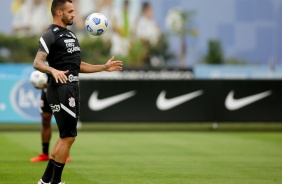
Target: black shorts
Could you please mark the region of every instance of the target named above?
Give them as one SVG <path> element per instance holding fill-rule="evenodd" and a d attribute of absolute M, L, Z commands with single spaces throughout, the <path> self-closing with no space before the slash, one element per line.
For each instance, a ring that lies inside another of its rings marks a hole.
<path fill-rule="evenodd" d="M 44 112 L 48 113 L 52 113 L 51 107 L 50 107 L 48 102 L 47 99 L 46 89 L 44 89 L 44 91 L 43 89 L 41 93 L 40 106 L 40 113 L 46 113 Z"/>
<path fill-rule="evenodd" d="M 76 137 L 77 135 L 77 124 L 79 113 L 79 88 L 77 84 L 77 83 L 68 84 L 62 85 L 55 85 L 50 82 L 48 87 L 47 94 L 47 98 L 50 106 L 54 115 L 59 130 L 60 136 L 61 138 L 68 137 Z"/>

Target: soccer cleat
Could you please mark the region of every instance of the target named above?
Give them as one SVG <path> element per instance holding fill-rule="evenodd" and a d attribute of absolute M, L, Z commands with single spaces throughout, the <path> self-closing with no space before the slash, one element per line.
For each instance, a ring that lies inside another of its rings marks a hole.
<path fill-rule="evenodd" d="M 66 160 L 66 162 L 70 162 L 71 160 L 69 155 Z"/>
<path fill-rule="evenodd" d="M 49 156 L 43 153 L 41 154 L 36 157 L 30 159 L 30 162 L 35 162 L 48 161 L 49 160 Z"/>
<path fill-rule="evenodd" d="M 38 182 L 38 184 L 50 184 L 50 182 L 48 183 L 43 182 L 43 180 L 41 178 Z"/>

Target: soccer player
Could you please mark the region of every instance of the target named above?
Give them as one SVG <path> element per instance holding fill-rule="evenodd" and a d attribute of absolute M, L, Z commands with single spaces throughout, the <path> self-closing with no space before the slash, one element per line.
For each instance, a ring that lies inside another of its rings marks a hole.
<path fill-rule="evenodd" d="M 48 161 L 49 159 L 49 148 L 51 137 L 52 130 L 51 127 L 52 110 L 47 101 L 46 93 L 46 89 L 48 85 L 49 84 L 45 84 L 44 87 L 35 87 L 42 90 L 41 94 L 40 105 L 41 123 L 42 123 L 41 134 L 42 153 L 35 157 L 30 159 L 30 162 L 35 162 Z M 66 161 L 67 162 L 71 161 L 70 160 L 70 157 L 68 157 Z"/>
<path fill-rule="evenodd" d="M 103 71 L 117 71 L 122 70 L 122 61 L 114 61 L 114 56 L 107 61 L 105 65 L 92 65 L 85 62 L 81 61 L 79 43 L 74 33 L 66 28 L 68 25 L 72 25 L 75 15 L 74 8 L 72 0 L 53 0 L 51 7 L 51 11 L 53 18 L 53 23 L 46 31 L 40 39 L 39 44 L 39 49 L 35 57 L 33 65 L 35 69 L 51 75 L 51 79 L 48 86 L 47 93 L 47 99 L 56 120 L 59 131 L 59 137 L 54 145 L 45 171 L 38 184 L 61 184 L 61 178 L 64 167 L 72 145 L 77 135 L 77 131 L 76 127 L 79 110 L 79 90 L 78 85 L 79 77 L 79 73 L 91 73 Z M 45 59 L 49 62 L 49 66 L 44 63 Z"/>

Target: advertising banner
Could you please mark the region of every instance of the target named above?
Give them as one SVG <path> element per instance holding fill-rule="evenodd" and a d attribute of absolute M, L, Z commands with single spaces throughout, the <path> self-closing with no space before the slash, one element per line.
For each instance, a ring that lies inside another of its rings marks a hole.
<path fill-rule="evenodd" d="M 269 121 L 282 122 L 282 81 L 274 79 L 264 80 L 257 79 L 253 80 L 207 80 L 193 79 L 193 71 L 189 70 L 181 71 L 170 70 L 154 71 L 125 71 L 121 72 L 114 72 L 110 73 L 106 72 L 91 74 L 80 75 L 81 113 L 80 121 L 89 122 L 101 121 L 122 122 L 159 122 L 184 122 L 227 121 L 231 122 L 242 121 L 257 121 L 264 122 Z M 41 91 L 34 88 L 29 81 L 29 75 L 34 70 L 31 64 L 6 64 L 0 66 L 0 81 L 1 87 L 0 94 L 0 123 L 38 123 L 41 121 L 38 106 Z"/>
<path fill-rule="evenodd" d="M 21 80 L 13 78 L 14 79 L 6 79 L 4 80 L 0 79 L 1 88 L 0 103 L 0 123 L 7 123 L 11 122 L 16 123 L 25 123 L 40 122 L 41 120 L 39 110 L 39 102 L 41 91 L 34 88 L 27 78 Z"/>
<path fill-rule="evenodd" d="M 185 122 L 194 121 L 282 121 L 282 86 L 282 81 L 276 80 L 130 80 L 126 81 L 116 80 L 81 80 L 80 84 L 81 92 L 81 121 L 129 121 L 142 122 L 151 121 L 172 122 L 181 121 Z"/>

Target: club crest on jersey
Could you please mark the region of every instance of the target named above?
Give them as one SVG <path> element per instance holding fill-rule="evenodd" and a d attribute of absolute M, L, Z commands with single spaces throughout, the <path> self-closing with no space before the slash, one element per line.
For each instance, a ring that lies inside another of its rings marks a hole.
<path fill-rule="evenodd" d="M 69 106 L 71 107 L 75 107 L 76 103 L 75 105 L 75 99 L 72 97 L 68 99 L 69 101 Z"/>

